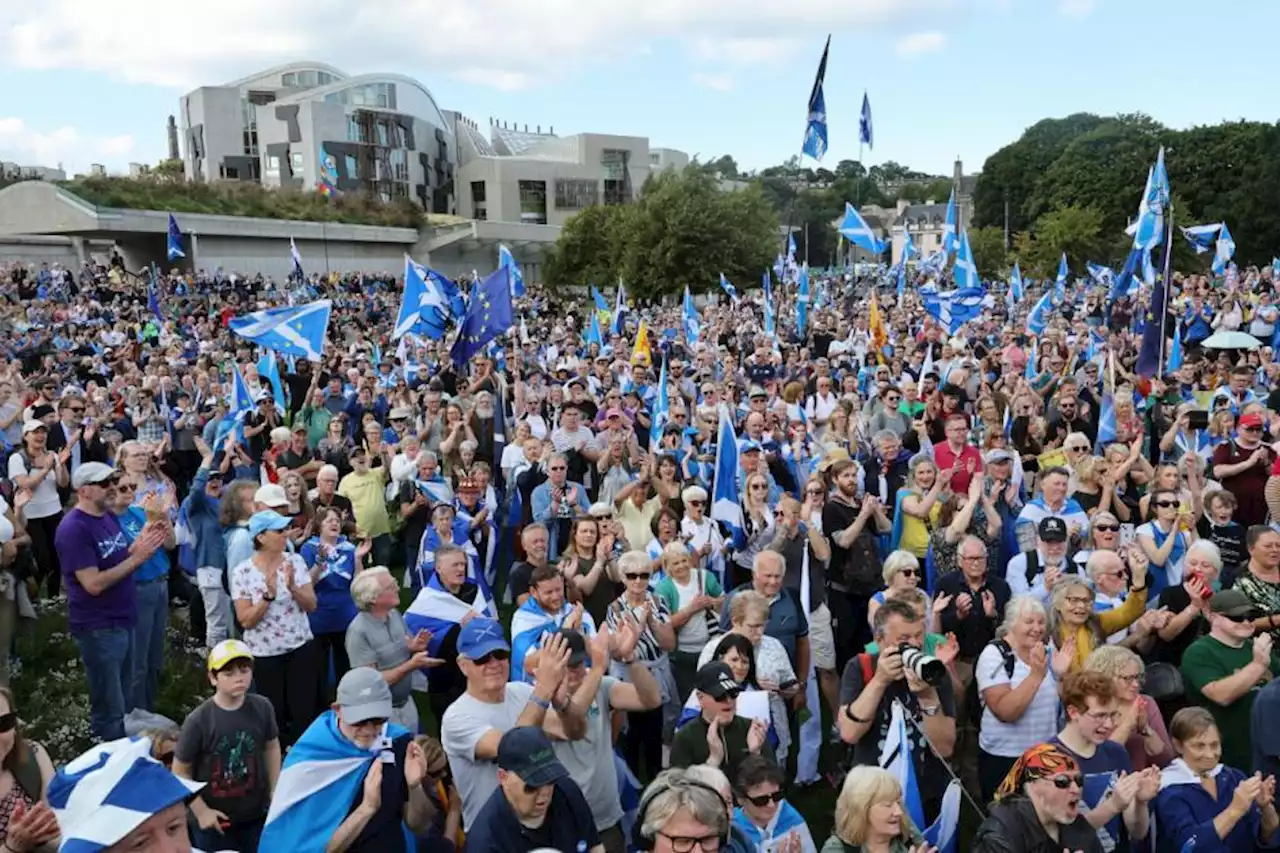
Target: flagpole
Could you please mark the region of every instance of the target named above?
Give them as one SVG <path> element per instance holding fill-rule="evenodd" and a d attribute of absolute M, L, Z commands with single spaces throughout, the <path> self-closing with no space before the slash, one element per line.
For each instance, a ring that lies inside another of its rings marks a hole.
<path fill-rule="evenodd" d="M 796 190 L 788 206 L 786 231 L 782 238 L 781 250 L 780 254 L 785 258 L 791 231 L 795 204 L 799 194 L 800 172 L 805 154 L 804 146 L 808 135 L 808 120 L 810 104 L 806 104 L 806 132 L 802 139 L 802 145 L 797 160 Z M 823 58 L 820 64 L 818 77 L 814 82 L 820 85 L 815 87 L 815 94 L 818 90 L 825 77 L 825 69 L 830 43 L 830 34 L 828 34 L 823 54 Z M 813 101 L 813 92 L 809 100 Z M 807 246 L 805 259 L 807 262 Z M 825 150 L 821 153 L 825 154 Z"/>
<path fill-rule="evenodd" d="M 1160 321 L 1159 354 L 1157 378 L 1163 378 L 1165 358 L 1167 318 L 1171 294 L 1171 269 L 1173 234 L 1173 208 L 1171 197 L 1166 208 L 1167 226 L 1165 259 L 1162 274 L 1163 278 L 1162 285 L 1165 291 Z"/>
<path fill-rule="evenodd" d="M 943 757 L 934 746 L 927 733 L 911 714 L 907 713 L 904 705 L 903 720 L 917 730 L 925 744 L 927 744 L 930 750 L 952 780 L 959 782 L 962 796 L 981 816 L 985 817 L 987 812 L 971 795 L 963 782 L 952 769 L 948 760 Z M 960 828 L 957 824 L 957 833 Z M 923 831 L 923 826 L 918 830 Z"/>

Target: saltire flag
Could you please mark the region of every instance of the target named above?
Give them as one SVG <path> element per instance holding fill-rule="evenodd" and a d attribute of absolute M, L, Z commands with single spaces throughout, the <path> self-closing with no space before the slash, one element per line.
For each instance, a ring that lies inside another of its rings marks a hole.
<path fill-rule="evenodd" d="M 1068 269 L 1066 256 L 1064 251 L 1061 257 L 1059 266 L 1054 286 L 1054 301 L 1060 304 L 1065 300 L 1065 292 Z"/>
<path fill-rule="evenodd" d="M 159 302 L 159 282 L 156 268 L 153 263 L 150 268 L 150 272 L 148 284 L 148 308 L 153 315 L 159 320 L 163 320 L 163 316 L 161 310 Z"/>
<path fill-rule="evenodd" d="M 1101 333 L 1096 330 L 1091 328 L 1088 333 L 1088 337 L 1086 345 L 1085 358 L 1086 362 L 1099 362 L 1098 366 L 1100 370 L 1106 365 L 1102 363 L 1105 359 L 1105 348 L 1107 345 L 1107 340 L 1105 334 Z"/>
<path fill-rule="evenodd" d="M 1025 290 L 1018 262 L 1016 260 L 1011 273 L 1011 293 L 1015 304 L 1021 302 L 1025 294 Z"/>
<path fill-rule="evenodd" d="M 906 265 L 904 260 L 899 262 L 896 266 L 897 296 L 898 306 L 901 307 L 905 296 L 906 286 Z"/>
<path fill-rule="evenodd" d="M 495 369 L 500 373 L 505 373 L 507 369 L 506 345 L 496 338 L 488 344 L 486 352 L 489 358 L 495 362 Z"/>
<path fill-rule="evenodd" d="M 558 616 L 551 616 L 544 611 L 531 595 L 513 614 L 510 627 L 511 643 L 510 680 L 532 683 L 532 675 L 526 671 L 525 660 L 529 653 L 538 649 L 545 635 L 560 630 L 564 622 L 574 609 L 571 605 L 566 605 Z M 596 628 L 593 618 L 583 611 L 580 632 L 589 637 L 595 634 Z"/>
<path fill-rule="evenodd" d="M 1191 226 L 1181 226 L 1180 229 L 1184 237 L 1193 248 L 1197 254 L 1203 254 L 1214 248 L 1222 223 Z"/>
<path fill-rule="evenodd" d="M 864 144 L 873 149 L 873 130 L 871 109 L 868 95 L 864 90 L 864 98 L 862 103 L 859 124 L 859 138 L 860 144 Z"/>
<path fill-rule="evenodd" d="M 1086 267 L 1089 276 L 1092 281 L 1097 284 L 1105 287 L 1110 288 L 1114 285 L 1115 273 L 1111 267 L 1088 261 Z"/>
<path fill-rule="evenodd" d="M 510 294 L 512 298 L 524 297 L 526 293 L 526 288 L 521 268 L 507 247 L 500 244 L 498 254 L 498 268 L 508 268 Z"/>
<path fill-rule="evenodd" d="M 1182 365 L 1184 360 L 1183 355 L 1183 348 L 1181 338 L 1181 321 L 1177 321 L 1175 325 L 1175 332 L 1166 362 L 1165 373 L 1171 373 L 1178 370 Z"/>
<path fill-rule="evenodd" d="M 797 299 L 797 315 L 796 319 L 798 336 L 803 340 L 806 330 L 808 309 L 811 296 L 809 272 L 807 262 L 801 266 Z"/>
<path fill-rule="evenodd" d="M 1117 432 L 1116 417 L 1114 395 L 1113 391 L 1107 390 L 1104 394 L 1101 403 L 1099 422 L 1097 432 L 1096 448 L 1100 450 L 1116 440 Z"/>
<path fill-rule="evenodd" d="M 764 333 L 771 337 L 776 336 L 776 322 L 771 298 L 766 295 L 763 306 L 763 315 Z"/>
<path fill-rule="evenodd" d="M 657 391 L 651 417 L 650 432 L 650 448 L 656 448 L 660 447 L 663 431 L 670 419 L 669 406 L 668 371 L 667 363 L 668 359 L 664 357 L 661 366 Z"/>
<path fill-rule="evenodd" d="M 1027 332 L 1034 338 L 1043 335 L 1048 323 L 1050 311 L 1052 307 L 1052 291 L 1047 290 L 1034 305 L 1027 319 Z"/>
<path fill-rule="evenodd" d="M 956 288 L 960 290 L 967 290 L 971 289 L 982 290 L 982 283 L 971 251 L 966 228 L 961 233 L 953 271 Z"/>
<path fill-rule="evenodd" d="M 632 364 L 642 363 L 647 364 L 651 364 L 652 360 L 652 352 L 649 339 L 647 320 L 641 319 L 637 332 L 635 341 L 633 347 L 631 359 Z"/>
<path fill-rule="evenodd" d="M 234 432 L 238 440 L 243 440 L 243 421 L 246 414 L 255 409 L 255 401 L 237 363 L 233 368 L 232 385 L 227 414 L 220 422 L 216 430 L 213 448 L 219 449 L 228 436 Z"/>
<path fill-rule="evenodd" d="M 949 335 L 955 335 L 963 325 L 981 314 L 983 300 L 986 294 L 982 288 L 964 288 L 935 294 L 925 297 L 923 304 L 926 311 L 944 327 Z"/>
<path fill-rule="evenodd" d="M 910 737 L 907 728 L 903 706 L 899 701 L 894 700 L 889 725 L 879 757 L 879 766 L 893 775 L 902 789 L 902 801 L 913 824 L 918 828 L 926 825 L 923 805 L 917 781 Z"/>
<path fill-rule="evenodd" d="M 465 313 L 465 303 L 456 284 L 443 275 L 416 262 L 406 253 L 402 301 L 392 334 L 393 340 L 409 333 L 434 340 L 442 339 L 451 324 L 458 321 Z"/>
<path fill-rule="evenodd" d="M 623 331 L 625 314 L 626 309 L 625 304 L 625 291 L 621 280 L 619 280 L 616 293 L 615 304 L 613 315 L 611 319 L 610 328 L 611 335 L 621 335 Z"/>
<path fill-rule="evenodd" d="M 884 357 L 883 350 L 887 343 L 887 332 L 878 307 L 878 302 L 873 291 L 870 299 L 869 318 L 869 329 L 872 345 L 876 355 L 878 363 L 884 364 Z"/>
<path fill-rule="evenodd" d="M 282 354 L 298 356 L 314 362 L 322 360 L 332 308 L 331 300 L 320 300 L 299 306 L 286 306 L 262 310 L 230 319 L 229 327 L 232 332 L 249 341 Z"/>
<path fill-rule="evenodd" d="M 738 295 L 736 290 L 732 284 L 727 279 L 722 271 L 719 275 L 719 282 L 722 289 L 735 304 L 738 300 Z M 765 273 L 767 278 L 768 272 Z"/>
<path fill-rule="evenodd" d="M 407 730 L 394 723 L 385 724 L 380 741 L 371 749 L 358 746 L 340 732 L 335 710 L 325 712 L 308 726 L 302 736 L 288 751 L 277 781 L 261 836 L 263 849 L 295 851 L 299 853 L 321 853 L 361 794 L 365 776 L 373 763 L 391 756 L 392 741 L 407 734 Z"/>
<path fill-rule="evenodd" d="M 605 344 L 603 340 L 597 314 L 593 312 L 591 315 L 590 322 L 585 338 L 585 343 L 588 345 L 594 343 L 603 348 Z"/>
<path fill-rule="evenodd" d="M 466 312 L 461 322 L 458 336 L 451 350 L 451 358 L 456 366 L 462 367 L 476 354 L 482 351 L 491 340 L 508 331 L 514 323 L 509 270 L 503 266 L 474 285 Z"/>
<path fill-rule="evenodd" d="M 287 409 L 286 398 L 284 388 L 280 374 L 278 360 L 276 354 L 268 349 L 263 352 L 256 365 L 259 377 L 268 382 L 272 390 L 274 404 L 282 415 Z"/>
<path fill-rule="evenodd" d="M 1228 264 L 1234 255 L 1235 247 L 1234 241 L 1225 222 L 1220 224 L 1220 231 L 1215 246 L 1215 255 L 1212 265 L 1212 271 L 1217 275 L 1222 275 L 1226 272 Z"/>
<path fill-rule="evenodd" d="M 722 404 L 719 411 L 719 423 L 712 495 L 711 518 L 721 523 L 727 528 L 735 548 L 740 549 L 746 546 L 746 539 L 738 479 L 739 459 L 737 439 L 727 407 Z"/>
<path fill-rule="evenodd" d="M 1163 353 L 1164 335 L 1163 321 L 1167 311 L 1166 299 L 1167 295 L 1167 284 L 1162 277 L 1154 286 L 1149 306 L 1144 317 L 1145 322 L 1135 369 L 1138 374 L 1148 378 L 1157 375 L 1160 371 Z"/>
<path fill-rule="evenodd" d="M 817 161 L 821 161 L 828 148 L 828 135 L 827 114 L 823 89 L 831 36 L 828 36 L 808 101 L 807 118 L 802 151 Z"/>
<path fill-rule="evenodd" d="M 682 322 L 686 340 L 690 346 L 695 346 L 698 342 L 700 335 L 700 318 L 688 287 L 686 284 L 683 303 Z"/>
<path fill-rule="evenodd" d="M 943 229 L 942 253 L 948 258 L 955 249 L 957 237 L 957 215 L 955 191 L 953 186 L 949 199 Z"/>
<path fill-rule="evenodd" d="M 1170 188 L 1164 160 L 1164 149 L 1161 145 L 1156 163 L 1151 169 L 1140 205 L 1137 221 L 1131 226 L 1135 248 L 1149 250 L 1160 244 L 1164 235 L 1164 215 L 1170 199 Z"/>
<path fill-rule="evenodd" d="M 960 781 L 953 778 L 944 793 L 939 814 L 934 824 L 922 831 L 926 844 L 936 848 L 936 853 L 958 853 L 959 847 L 958 827 L 962 797 L 962 787 Z"/>
<path fill-rule="evenodd" d="M 844 219 L 837 230 L 853 245 L 857 246 L 874 255 L 880 255 L 885 251 L 886 245 L 875 234 L 872 228 L 852 205 L 846 201 L 846 209 Z"/>
<path fill-rule="evenodd" d="M 766 301 L 771 301 L 772 297 L 771 279 L 769 270 L 765 269 L 762 280 L 762 288 Z"/>
<path fill-rule="evenodd" d="M 442 644 L 450 631 L 461 623 L 469 612 L 478 617 L 489 617 L 496 612 L 493 604 L 482 589 L 478 589 L 473 604 L 467 604 L 444 588 L 433 570 L 404 615 L 405 627 L 411 637 L 423 629 L 431 634 L 427 649 L 428 654 L 434 657 L 439 653 Z"/>
<path fill-rule="evenodd" d="M 1144 251 L 1140 253 L 1140 258 L 1142 266 L 1142 282 L 1149 287 L 1154 287 L 1156 279 L 1156 274 L 1154 266 L 1151 260 L 1151 251 Z"/>
<path fill-rule="evenodd" d="M 1033 336 L 1031 342 L 1031 349 L 1025 368 L 1024 375 L 1027 380 L 1034 382 L 1038 377 L 1038 365 L 1039 361 L 1037 336 Z"/>
<path fill-rule="evenodd" d="M 167 260 L 171 263 L 178 258 L 185 258 L 185 252 L 183 248 L 183 239 L 174 215 L 171 212 L 168 216 L 168 221 L 166 247 Z"/>
<path fill-rule="evenodd" d="M 1135 273 L 1142 259 L 1143 250 L 1135 248 L 1130 250 L 1123 268 L 1113 281 L 1112 287 L 1109 298 L 1111 303 L 1126 296 L 1138 287 Z"/>
<path fill-rule="evenodd" d="M 904 241 L 900 263 L 904 264 L 912 258 L 918 255 L 919 251 L 912 240 L 910 233 L 904 224 Z"/>
<path fill-rule="evenodd" d="M 591 284 L 590 289 L 595 305 L 596 310 L 602 312 L 609 312 L 609 305 L 607 300 L 594 284 Z"/>
<path fill-rule="evenodd" d="M 295 240 L 292 236 L 290 239 L 290 254 L 292 266 L 291 277 L 295 277 L 300 281 L 306 280 L 303 270 L 301 257 L 296 246 Z"/>
<path fill-rule="evenodd" d="M 926 355 L 920 371 L 920 376 L 917 387 L 918 396 L 923 399 L 924 395 L 924 384 L 926 376 L 935 371 L 934 362 L 932 355 L 932 347 L 926 347 Z"/>
<path fill-rule="evenodd" d="M 949 256 L 947 252 L 942 249 L 935 250 L 921 265 L 919 268 L 928 274 L 936 275 L 940 275 L 944 269 Z"/>

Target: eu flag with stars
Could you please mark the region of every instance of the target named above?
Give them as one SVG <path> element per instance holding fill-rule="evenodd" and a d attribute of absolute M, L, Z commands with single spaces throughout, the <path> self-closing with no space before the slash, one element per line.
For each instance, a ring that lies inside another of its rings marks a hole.
<path fill-rule="evenodd" d="M 1151 377 L 1160 373 L 1163 351 L 1163 340 L 1164 332 L 1162 320 L 1166 312 L 1166 289 L 1163 277 L 1156 280 L 1149 307 L 1145 315 L 1145 320 L 1140 347 L 1136 363 L 1136 372 L 1143 377 Z"/>
<path fill-rule="evenodd" d="M 475 284 L 460 329 L 459 335 L 451 350 L 451 358 L 457 366 L 462 367 L 476 354 L 482 351 L 487 343 L 508 330 L 514 324 L 509 269 L 501 267 L 484 279 Z"/>

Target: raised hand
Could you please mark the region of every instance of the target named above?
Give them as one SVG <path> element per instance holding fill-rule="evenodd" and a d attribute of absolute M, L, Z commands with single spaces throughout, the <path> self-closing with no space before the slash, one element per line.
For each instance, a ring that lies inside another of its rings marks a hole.
<path fill-rule="evenodd" d="M 1071 636 L 1053 655 L 1052 667 L 1055 675 L 1058 679 L 1064 678 L 1070 669 L 1075 658 L 1077 645 L 1075 637 Z"/>
<path fill-rule="evenodd" d="M 58 837 L 59 829 L 55 815 L 46 801 L 40 801 L 29 808 L 19 799 L 10 817 L 5 847 L 18 853 L 25 853 Z"/>
<path fill-rule="evenodd" d="M 410 741 L 407 746 L 404 762 L 404 777 L 407 788 L 412 789 L 421 783 L 427 772 L 426 759 L 421 746 L 414 741 Z"/>
<path fill-rule="evenodd" d="M 957 616 L 961 619 L 966 618 L 972 610 L 973 602 L 973 597 L 968 592 L 959 594 L 956 598 L 956 604 Z"/>
<path fill-rule="evenodd" d="M 766 742 L 767 734 L 767 726 L 760 718 L 753 718 L 747 736 L 747 748 L 749 753 L 758 754 L 760 750 Z"/>
<path fill-rule="evenodd" d="M 945 665 L 950 665 L 958 656 L 960 650 L 958 640 L 953 632 L 946 635 L 945 641 L 937 646 L 935 650 L 935 656 Z"/>
<path fill-rule="evenodd" d="M 708 764 L 718 767 L 723 764 L 725 757 L 725 747 L 720 736 L 718 719 L 714 719 L 708 726 L 706 739 L 708 750 Z"/>
<path fill-rule="evenodd" d="M 382 762 L 374 760 L 372 763 L 363 783 L 362 800 L 359 807 L 367 814 L 376 814 L 380 808 L 381 800 Z"/>
<path fill-rule="evenodd" d="M 547 687 L 553 690 L 558 688 L 565 675 L 570 651 L 567 643 L 561 634 L 552 634 L 543 645 L 540 652 L 535 675 L 535 679 L 538 685 Z"/>
<path fill-rule="evenodd" d="M 984 614 L 989 618 L 995 618 L 997 615 L 995 594 L 990 590 L 984 590 L 981 595 Z"/>

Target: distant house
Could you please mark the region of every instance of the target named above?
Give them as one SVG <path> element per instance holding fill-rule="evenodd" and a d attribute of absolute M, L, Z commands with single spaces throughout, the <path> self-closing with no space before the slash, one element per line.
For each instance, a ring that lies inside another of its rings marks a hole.
<path fill-rule="evenodd" d="M 923 204 L 914 204 L 899 198 L 891 227 L 892 245 L 892 263 L 897 263 L 901 258 L 907 232 L 920 254 L 917 259 L 925 258 L 942 247 L 948 199 L 927 199 Z M 953 173 L 953 184 L 956 188 L 957 212 L 958 222 L 961 227 L 968 227 L 973 217 L 973 191 L 977 183 L 978 175 L 964 175 L 961 161 L 956 159 Z"/>

